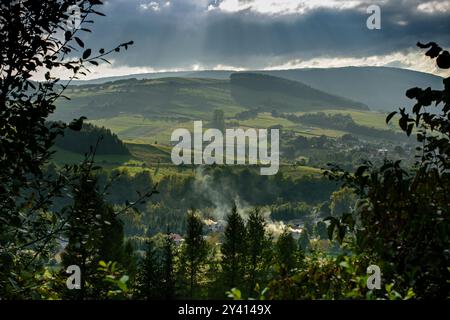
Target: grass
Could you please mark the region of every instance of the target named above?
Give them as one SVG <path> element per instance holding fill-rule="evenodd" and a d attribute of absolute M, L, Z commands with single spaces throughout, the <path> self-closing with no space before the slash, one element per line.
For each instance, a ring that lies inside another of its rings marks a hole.
<path fill-rule="evenodd" d="M 362 111 L 351 109 L 345 109 L 343 110 L 322 110 L 321 112 L 332 115 L 337 114 L 346 114 L 350 115 L 357 124 L 378 129 L 388 129 L 391 127 L 385 123 L 387 114 L 382 112 L 372 111 Z M 296 115 L 302 115 L 307 112 L 297 112 Z"/>
<path fill-rule="evenodd" d="M 140 160 L 144 162 L 146 166 L 155 166 L 159 164 L 164 164 L 171 163 L 171 149 L 166 146 L 158 146 L 145 144 L 131 143 L 127 143 L 126 145 L 129 150 L 133 156 Z"/>
<path fill-rule="evenodd" d="M 173 118 L 149 118 L 139 115 L 123 114 L 115 117 L 104 119 L 90 120 L 89 122 L 98 126 L 103 126 L 110 129 L 126 142 L 140 144 L 149 144 L 170 145 L 170 138 L 173 131 L 178 128 L 185 128 L 191 131 L 193 130 L 193 121 L 180 120 Z M 337 130 L 322 127 L 312 126 L 296 123 L 284 118 L 273 117 L 270 113 L 259 113 L 258 116 L 252 119 L 237 121 L 228 118 L 227 123 L 234 123 L 238 122 L 240 127 L 245 128 L 268 128 L 275 125 L 281 125 L 283 129 L 293 131 L 300 135 L 308 137 L 325 135 L 334 138 L 341 136 L 348 132 Z M 322 112 L 330 114 L 349 114 L 353 119 L 358 124 L 379 129 L 387 129 L 391 128 L 385 122 L 386 115 L 384 113 L 368 111 L 347 110 L 326 110 Z M 197 111 L 199 119 L 205 118 L 207 114 Z M 298 116 L 306 112 L 298 112 Z M 192 116 L 196 113 L 193 111 Z"/>
<path fill-rule="evenodd" d="M 281 125 L 285 131 L 286 130 L 292 131 L 300 135 L 308 137 L 325 135 L 326 136 L 334 138 L 339 137 L 345 134 L 347 132 L 336 130 L 323 128 L 305 125 L 298 123 L 296 123 L 284 118 L 273 117 L 270 113 L 260 113 L 256 118 L 243 121 L 238 121 L 240 125 L 245 127 L 260 128 L 268 128 L 275 125 Z"/>
<path fill-rule="evenodd" d="M 159 144 L 169 144 L 172 131 L 176 128 L 186 128 L 192 131 L 193 125 L 193 121 L 178 121 L 174 119 L 152 119 L 137 115 L 121 115 L 116 117 L 105 119 L 92 120 L 88 122 L 98 126 L 102 126 L 110 129 L 119 136 L 122 140 L 132 143 L 147 144 L 154 144 L 156 141 Z"/>

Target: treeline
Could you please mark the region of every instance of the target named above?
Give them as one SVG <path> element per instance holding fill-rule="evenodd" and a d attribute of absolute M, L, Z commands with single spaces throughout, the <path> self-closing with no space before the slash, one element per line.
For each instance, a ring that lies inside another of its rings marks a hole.
<path fill-rule="evenodd" d="M 281 221 L 297 220 L 297 219 L 301 220 L 305 220 L 310 217 L 311 213 L 313 210 L 313 206 L 307 204 L 303 202 L 298 203 L 294 203 L 288 202 L 290 203 L 285 203 L 278 205 L 273 205 L 271 208 L 271 216 L 272 220 Z"/>
<path fill-rule="evenodd" d="M 253 119 L 257 117 L 259 113 L 263 111 L 261 108 L 255 108 L 247 110 L 246 110 L 236 114 L 234 117 L 235 118 L 242 121 L 245 120 Z"/>
<path fill-rule="evenodd" d="M 56 146 L 62 149 L 76 153 L 82 154 L 89 153 L 90 149 L 96 147 L 96 154 L 103 155 L 109 154 L 114 155 L 129 155 L 130 153 L 123 142 L 110 130 L 103 127 L 99 127 L 88 123 L 84 123 L 80 131 L 75 131 L 68 128 L 64 130 L 64 135 L 58 137 L 55 141 Z"/>
<path fill-rule="evenodd" d="M 405 140 L 405 136 L 399 133 L 387 130 L 378 129 L 357 124 L 354 121 L 350 115 L 338 114 L 327 114 L 323 112 L 318 112 L 316 113 L 308 113 L 303 115 L 299 115 L 283 113 L 277 113 L 278 116 L 285 118 L 291 121 L 311 125 L 316 125 L 322 127 L 350 132 L 350 133 L 370 137 L 375 137 L 379 139 L 398 140 Z"/>

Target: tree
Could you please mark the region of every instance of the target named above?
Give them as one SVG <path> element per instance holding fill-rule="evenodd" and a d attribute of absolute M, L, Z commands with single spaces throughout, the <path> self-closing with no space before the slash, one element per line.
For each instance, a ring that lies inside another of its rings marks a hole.
<path fill-rule="evenodd" d="M 298 256 L 297 245 L 291 233 L 286 227 L 282 233 L 279 237 L 276 243 L 276 249 L 277 261 L 285 271 L 288 274 L 296 265 L 298 261 Z"/>
<path fill-rule="evenodd" d="M 158 234 L 147 241 L 145 255 L 139 264 L 135 286 L 135 292 L 134 296 L 139 299 L 151 300 L 158 299 L 165 299 L 169 300 L 175 297 L 174 255 L 174 243 L 171 235 L 168 231 L 166 235 Z"/>
<path fill-rule="evenodd" d="M 191 209 L 187 215 L 187 231 L 182 250 L 182 265 L 187 279 L 189 291 L 188 294 L 189 298 L 194 298 L 196 294 L 196 289 L 198 284 L 198 280 L 200 272 L 204 266 L 208 251 L 208 247 L 203 235 L 203 224 L 199 215 L 195 210 Z"/>
<path fill-rule="evenodd" d="M 70 71 L 72 80 L 86 73 L 88 65 L 96 65 L 110 53 L 130 46 L 131 42 L 125 43 L 111 50 L 101 49 L 96 55 L 90 48 L 84 48 L 84 44 L 80 37 L 80 32 L 90 32 L 86 25 L 93 22 L 88 19 L 95 14 L 103 15 L 95 9 L 102 4 L 100 0 L 57 0 L 41 1 L 23 0 L 21 1 L 1 1 L 0 6 L 0 98 L 0 264 L 0 294 L 3 298 L 16 297 L 26 293 L 25 288 L 32 288 L 35 278 L 28 276 L 41 268 L 43 258 L 49 255 L 51 247 L 66 226 L 63 213 L 49 211 L 53 200 L 64 192 L 64 187 L 70 182 L 71 172 L 69 166 L 54 179 L 44 175 L 43 169 L 52 155 L 50 149 L 56 138 L 66 128 L 80 130 L 83 118 L 77 119 L 68 125 L 62 123 L 47 125 L 47 118 L 55 110 L 55 101 L 63 96 L 68 83 L 61 84 L 54 73 L 55 69 Z M 45 75 L 45 81 L 37 82 L 31 79 L 34 73 L 39 72 Z M 79 20 L 80 24 L 70 24 L 72 12 L 80 12 Z M 82 50 L 81 57 L 77 57 L 74 50 Z"/>
<path fill-rule="evenodd" d="M 351 213 L 356 202 L 356 197 L 352 190 L 348 188 L 342 188 L 332 193 L 330 200 L 330 205 L 331 215 L 335 217 L 339 217 L 346 213 Z"/>
<path fill-rule="evenodd" d="M 165 239 L 165 243 L 163 248 L 162 275 L 163 282 L 162 287 L 162 296 L 167 300 L 171 300 L 175 298 L 175 287 L 174 264 L 174 242 L 169 232 L 167 232 Z"/>
<path fill-rule="evenodd" d="M 157 250 L 153 241 L 147 241 L 145 256 L 139 265 L 138 273 L 137 277 L 136 286 L 137 291 L 136 296 L 138 298 L 148 300 L 157 299 L 161 297 L 161 283 L 163 272 Z"/>
<path fill-rule="evenodd" d="M 87 163 L 80 166 L 79 179 L 73 190 L 73 204 L 68 213 L 67 220 L 67 224 L 64 235 L 68 239 L 68 243 L 64 250 L 62 257 L 64 270 L 71 265 L 76 265 L 80 267 L 82 278 L 80 291 L 68 293 L 71 298 L 73 294 L 77 299 L 84 299 L 92 297 L 98 297 L 102 287 L 98 278 L 97 268 L 100 261 L 114 261 L 121 263 L 124 257 L 123 232 L 123 226 L 121 222 L 117 217 L 112 207 L 104 201 L 103 194 L 99 191 L 96 177 L 92 172 L 92 163 Z"/>
<path fill-rule="evenodd" d="M 246 231 L 244 222 L 237 210 L 236 205 L 234 205 L 231 212 L 227 217 L 227 225 L 224 232 L 224 241 L 221 247 L 223 276 L 224 284 L 227 289 L 231 289 L 235 287 L 239 287 L 242 283 L 245 273 L 245 259 L 247 243 Z"/>
<path fill-rule="evenodd" d="M 298 244 L 299 250 L 300 251 L 304 253 L 310 248 L 310 240 L 308 228 L 304 227 L 306 228 L 303 228 L 299 238 L 298 240 Z M 319 236 L 320 238 L 320 235 Z"/>
<path fill-rule="evenodd" d="M 345 187 L 352 187 L 360 198 L 355 217 L 351 215 L 343 215 L 341 219 L 330 218 L 329 232 L 330 238 L 336 235 L 339 241 L 348 241 L 353 247 L 355 251 L 363 253 L 378 261 L 384 277 L 390 281 L 395 281 L 397 286 L 405 290 L 411 286 L 418 298 L 446 298 L 449 292 L 448 247 L 449 236 L 450 169 L 450 78 L 445 78 L 443 90 L 412 88 L 406 92 L 407 97 L 417 100 L 410 115 L 404 107 L 399 109 L 399 126 L 409 136 L 414 132 L 422 146 L 418 147 L 419 153 L 414 169 L 402 168 L 401 161 L 386 160 L 380 168 L 369 162 L 358 168 L 353 175 L 335 168 L 328 173 L 330 178 L 342 180 Z M 434 43 L 419 44 L 420 48 L 429 48 L 426 55 L 436 60 L 439 68 L 450 69 L 450 54 Z M 398 112 L 393 112 L 386 118 L 388 123 Z M 427 109 L 434 104 L 435 111 L 431 111 Z"/>
<path fill-rule="evenodd" d="M 246 226 L 247 232 L 247 246 L 248 244 L 247 253 L 247 268 L 246 266 L 249 287 L 248 290 L 249 294 L 253 292 L 257 283 L 260 283 L 266 280 L 266 275 L 267 269 L 271 261 L 271 249 L 272 241 L 271 236 L 267 235 L 266 230 L 266 223 L 264 217 L 263 217 L 259 208 L 255 208 L 249 215 Z"/>

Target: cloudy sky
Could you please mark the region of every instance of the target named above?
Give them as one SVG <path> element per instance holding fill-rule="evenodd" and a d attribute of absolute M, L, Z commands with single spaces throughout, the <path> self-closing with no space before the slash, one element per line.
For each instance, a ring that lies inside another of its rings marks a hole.
<path fill-rule="evenodd" d="M 258 69 L 280 69 L 310 67 L 335 67 L 351 65 L 361 65 L 394 66 L 436 73 L 434 66 L 415 46 L 417 41 L 435 41 L 446 48 L 450 48 L 450 0 L 423 1 L 411 0 L 386 0 L 382 1 L 354 0 L 107 0 L 101 10 L 108 16 L 96 18 L 92 34 L 87 34 L 84 38 L 88 44 L 95 48 L 103 47 L 107 48 L 124 41 L 133 40 L 136 44 L 126 52 L 114 55 L 112 66 L 102 66 L 91 74 L 89 78 L 145 72 L 185 70 L 223 69 L 245 70 Z M 367 9 L 372 3 L 381 7 L 381 30 L 370 30 L 366 27 Z"/>

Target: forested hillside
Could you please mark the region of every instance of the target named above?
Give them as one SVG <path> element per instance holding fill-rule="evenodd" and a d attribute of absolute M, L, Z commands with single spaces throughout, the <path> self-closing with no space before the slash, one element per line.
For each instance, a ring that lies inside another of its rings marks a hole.
<path fill-rule="evenodd" d="M 130 154 L 124 143 L 118 138 L 116 134 L 112 133 L 110 129 L 102 128 L 86 123 L 82 127 L 80 131 L 74 131 L 69 128 L 65 129 L 63 135 L 59 137 L 55 140 L 55 146 L 68 151 L 81 154 L 89 153 L 92 148 L 96 148 L 96 154 L 101 155 L 128 155 Z"/>

